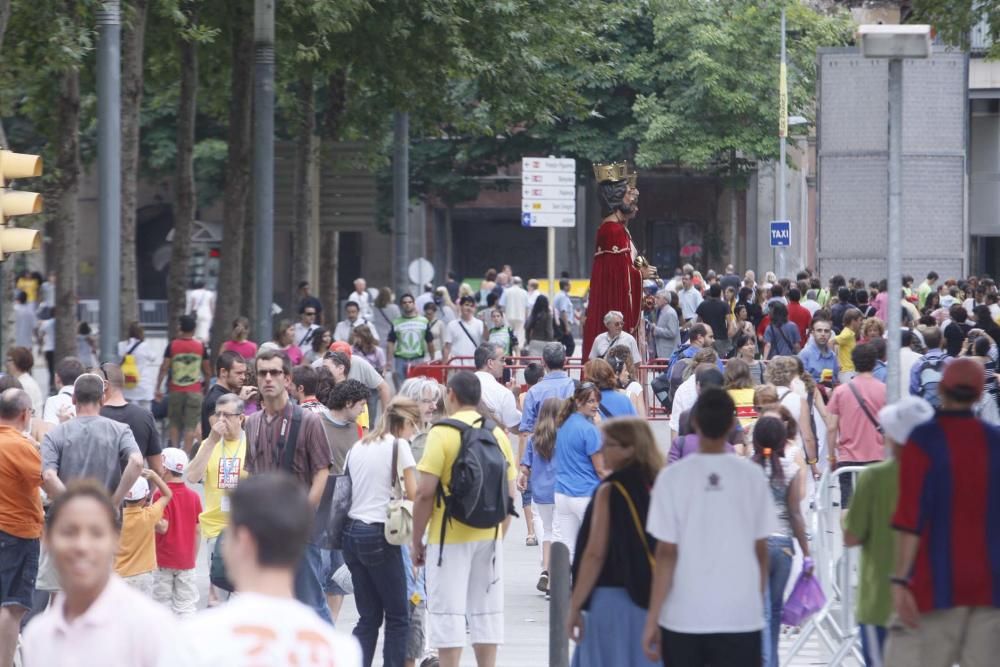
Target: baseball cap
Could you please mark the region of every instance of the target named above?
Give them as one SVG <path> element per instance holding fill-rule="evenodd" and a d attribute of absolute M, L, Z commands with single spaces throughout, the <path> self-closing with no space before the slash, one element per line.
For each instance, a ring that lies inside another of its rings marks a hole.
<path fill-rule="evenodd" d="M 894 441 L 900 444 L 906 443 L 914 427 L 933 418 L 934 410 L 930 403 L 920 397 L 912 396 L 907 396 L 894 403 L 883 407 L 879 412 L 879 420 L 885 433 Z"/>
<path fill-rule="evenodd" d="M 188 457 L 184 451 L 178 448 L 170 447 L 162 450 L 163 464 L 165 469 L 175 473 L 180 474 L 184 472 L 189 461 Z"/>
<path fill-rule="evenodd" d="M 148 495 L 149 489 L 149 485 L 146 479 L 139 477 L 125 496 L 125 500 L 130 501 L 136 501 L 144 499 Z"/>
<path fill-rule="evenodd" d="M 352 353 L 352 348 L 347 342 L 343 341 L 335 341 L 330 345 L 329 350 L 331 352 L 341 352 L 345 354 L 350 357 Z"/>
<path fill-rule="evenodd" d="M 985 372 L 984 367 L 980 362 L 968 357 L 961 357 L 953 360 L 946 364 L 940 383 L 940 388 L 946 391 L 951 391 L 964 389 L 973 393 L 973 397 L 977 399 L 981 395 L 985 381 Z"/>

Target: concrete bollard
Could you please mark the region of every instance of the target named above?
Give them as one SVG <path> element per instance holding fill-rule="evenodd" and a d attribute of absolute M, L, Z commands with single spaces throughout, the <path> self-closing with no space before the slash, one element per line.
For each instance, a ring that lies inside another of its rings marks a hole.
<path fill-rule="evenodd" d="M 570 586 L 571 572 L 568 547 L 560 542 L 553 542 L 551 546 L 549 568 L 550 615 L 549 620 L 549 667 L 568 667 L 569 661 L 568 637 L 566 631 L 570 599 Z"/>

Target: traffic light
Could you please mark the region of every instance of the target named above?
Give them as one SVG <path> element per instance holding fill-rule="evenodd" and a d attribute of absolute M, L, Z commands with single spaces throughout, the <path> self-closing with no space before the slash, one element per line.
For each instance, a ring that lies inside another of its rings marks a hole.
<path fill-rule="evenodd" d="M 16 252 L 26 252 L 41 249 L 41 233 L 36 230 L 9 226 L 8 218 L 42 212 L 42 197 L 38 193 L 7 189 L 7 182 L 12 179 L 36 177 L 42 175 L 42 158 L 36 155 L 15 153 L 7 150 L 0 150 L 0 215 L 3 225 L 0 229 L 0 262 L 8 254 Z"/>

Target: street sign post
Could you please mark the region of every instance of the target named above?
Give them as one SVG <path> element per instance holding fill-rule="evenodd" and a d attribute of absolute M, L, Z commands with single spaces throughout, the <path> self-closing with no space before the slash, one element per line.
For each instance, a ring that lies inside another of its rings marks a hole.
<path fill-rule="evenodd" d="M 791 242 L 790 225 L 790 221 L 785 220 L 783 221 L 770 221 L 770 247 L 789 247 Z"/>
<path fill-rule="evenodd" d="M 555 270 L 555 227 L 572 228 L 576 223 L 576 163 L 574 159 L 524 157 L 522 161 L 522 209 L 521 224 L 525 227 L 547 227 L 547 256 L 549 295 L 550 303 L 554 296 Z"/>

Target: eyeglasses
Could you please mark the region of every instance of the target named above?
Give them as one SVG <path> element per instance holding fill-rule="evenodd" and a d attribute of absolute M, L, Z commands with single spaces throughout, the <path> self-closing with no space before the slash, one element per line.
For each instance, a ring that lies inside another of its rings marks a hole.
<path fill-rule="evenodd" d="M 610 326 L 620 327 L 623 326 L 623 322 L 621 321 L 613 321 L 609 323 L 609 327 Z"/>
<path fill-rule="evenodd" d="M 215 417 L 239 417 L 243 415 L 243 413 L 237 413 L 219 412 L 215 412 Z"/>
<path fill-rule="evenodd" d="M 285 375 L 284 369 L 261 369 L 257 368 L 257 375 L 266 377 L 269 376 L 276 377 Z"/>
<path fill-rule="evenodd" d="M 303 313 L 305 314 L 303 315 L 310 316 L 316 316 L 317 313 L 314 311 L 308 311 Z"/>

